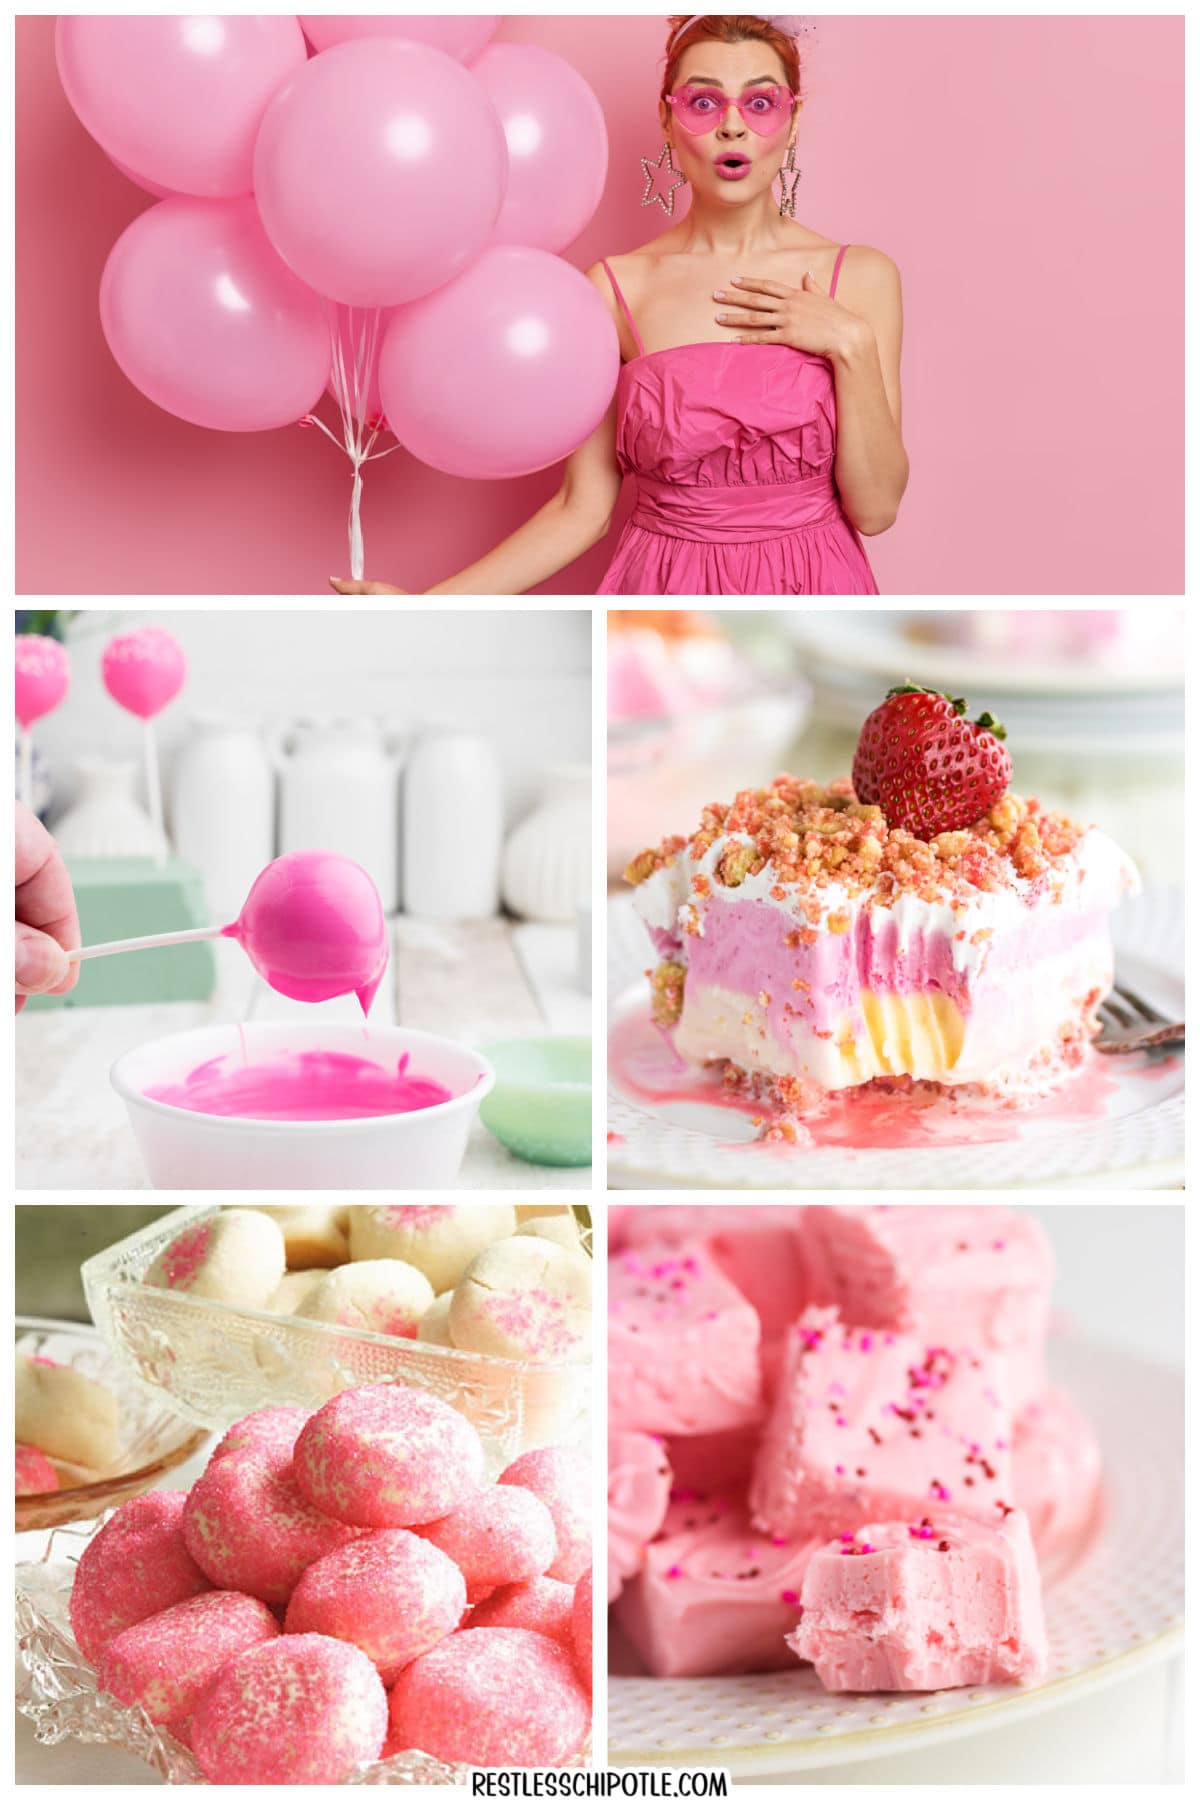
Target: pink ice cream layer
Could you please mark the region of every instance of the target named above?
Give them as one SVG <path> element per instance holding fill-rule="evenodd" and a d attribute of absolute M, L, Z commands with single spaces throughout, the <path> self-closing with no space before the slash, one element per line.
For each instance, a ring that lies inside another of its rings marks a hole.
<path fill-rule="evenodd" d="M 708 1250 L 698 1241 L 676 1249 L 625 1250 L 609 1260 L 609 1429 L 685 1435 L 705 1434 L 751 1424 L 762 1415 L 758 1316 L 739 1290 L 721 1274 Z"/>
<path fill-rule="evenodd" d="M 1046 1386 L 1044 1352 L 1055 1267 L 1051 1245 L 1040 1223 L 1027 1211 L 990 1207 L 928 1207 L 879 1206 L 807 1208 L 804 1219 L 807 1266 L 814 1302 L 838 1307 L 842 1319 L 852 1324 L 910 1332 L 929 1342 L 977 1345 L 1004 1356 L 1008 1391 L 1014 1412 L 1039 1396 Z"/>
<path fill-rule="evenodd" d="M 1012 1421 L 1002 1361 L 987 1353 L 941 1347 L 907 1334 L 843 1325 L 835 1308 L 809 1308 L 790 1334 L 778 1389 L 756 1463 L 750 1498 L 756 1525 L 782 1534 L 835 1534 L 874 1519 L 952 1512 L 998 1523 L 1013 1506 L 1011 1457 Z"/>
<path fill-rule="evenodd" d="M 619 1431 L 609 1434 L 607 1499 L 608 1597 L 610 1605 L 620 1592 L 623 1583 L 641 1568 L 645 1547 L 660 1530 L 667 1510 L 672 1482 L 672 1471 L 662 1441 L 641 1432 Z"/>
<path fill-rule="evenodd" d="M 642 1571 L 626 1586 L 616 1607 L 616 1616 L 647 1667 L 658 1677 L 679 1677 L 742 1673 L 790 1666 L 784 1635 L 796 1624 L 805 1566 L 821 1539 L 790 1539 L 758 1533 L 752 1526 L 743 1493 L 732 1491 L 673 1502 L 661 1537 L 649 1546 Z"/>
<path fill-rule="evenodd" d="M 1039 1572 L 1025 1515 L 1013 1511 L 997 1527 L 964 1518 L 871 1523 L 814 1551 L 804 1572 L 799 1623 L 786 1641 L 801 1660 L 812 1662 L 823 1686 L 832 1691 L 934 1690 L 967 1685 L 1035 1680 L 1046 1671 L 1047 1647 Z"/>
<path fill-rule="evenodd" d="M 456 1097 L 442 1083 L 409 1070 L 409 1055 L 405 1052 L 393 1069 L 366 1058 L 330 1050 L 280 1054 L 267 1060 L 246 1063 L 223 1054 L 200 1064 L 180 1080 L 146 1088 L 145 1097 L 180 1109 L 223 1117 L 284 1121 L 342 1120 L 385 1116 L 423 1110 Z"/>
<path fill-rule="evenodd" d="M 1102 1457 L 1093 1427 L 1066 1392 L 1052 1388 L 1018 1415 L 1014 1430 L 1012 1467 L 1015 1504 L 1027 1515 L 1039 1558 L 1048 1559 L 1072 1554 L 1085 1542 L 1101 1508 Z"/>

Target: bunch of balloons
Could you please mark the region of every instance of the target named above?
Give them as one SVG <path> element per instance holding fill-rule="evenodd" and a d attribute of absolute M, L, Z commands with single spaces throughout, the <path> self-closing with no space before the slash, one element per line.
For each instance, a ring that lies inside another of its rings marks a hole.
<path fill-rule="evenodd" d="M 351 562 L 362 575 L 361 472 L 385 423 L 414 456 L 451 475 L 488 479 L 525 474 L 563 458 L 587 436 L 607 410 L 620 368 L 616 336 L 606 308 L 587 279 L 558 255 L 593 217 L 607 177 L 607 140 L 602 110 L 589 85 L 563 58 L 534 46 L 492 43 L 494 16 L 60 15 L 55 46 L 61 83 L 78 118 L 124 175 L 157 197 L 113 246 L 100 285 L 103 334 L 124 375 L 146 396 L 176 417 L 217 430 L 254 431 L 311 421 L 318 400 L 327 387 L 337 401 L 352 471 Z"/>

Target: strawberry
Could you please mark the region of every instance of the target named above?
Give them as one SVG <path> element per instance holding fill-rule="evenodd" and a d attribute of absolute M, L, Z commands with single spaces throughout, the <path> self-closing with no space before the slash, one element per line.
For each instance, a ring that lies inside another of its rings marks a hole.
<path fill-rule="evenodd" d="M 962 829 L 977 823 L 1007 791 L 1012 772 L 1011 759 L 1003 744 L 1004 728 L 986 711 L 976 722 L 965 719 L 966 701 L 910 684 L 890 689 L 886 700 L 864 721 L 851 774 L 859 802 L 881 806 L 890 828 L 904 828 L 926 842 L 940 833 Z"/>

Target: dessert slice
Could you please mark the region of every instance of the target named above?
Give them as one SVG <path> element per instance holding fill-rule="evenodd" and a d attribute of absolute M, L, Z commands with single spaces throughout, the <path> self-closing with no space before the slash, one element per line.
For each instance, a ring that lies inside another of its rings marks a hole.
<path fill-rule="evenodd" d="M 979 1206 L 813 1206 L 804 1213 L 804 1229 L 809 1278 L 815 1302 L 836 1306 L 844 1323 L 910 1332 L 928 1343 L 971 1344 L 1000 1354 L 1006 1364 L 1008 1397 L 1015 1412 L 1042 1394 L 1046 1386 L 1044 1349 L 1055 1268 L 1052 1248 L 1044 1230 L 1031 1211 Z"/>
<path fill-rule="evenodd" d="M 1026 1513 L 1039 1556 L 1045 1559 L 1074 1551 L 1085 1538 L 1099 1510 L 1102 1463 L 1100 1447 L 1091 1424 L 1066 1391 L 1050 1388 L 1042 1398 L 1027 1406 L 1016 1420 L 1013 1433 L 1012 1472 L 1015 1504 Z"/>
<path fill-rule="evenodd" d="M 845 1326 L 834 1308 L 809 1308 L 791 1332 L 776 1396 L 758 1455 L 751 1490 L 752 1513 L 758 1528 L 790 1536 L 850 1532 L 869 1520 L 957 1513 L 997 1523 L 1012 1510 L 1011 1420 L 1003 1363 L 992 1354 L 934 1346 L 910 1334 Z"/>
<path fill-rule="evenodd" d="M 962 1518 L 874 1523 L 816 1550 L 808 1560 L 802 1585 L 800 1622 L 787 1641 L 798 1657 L 813 1664 L 823 1686 L 831 1691 L 930 1690 L 994 1682 L 1034 1680 L 1046 1670 L 1047 1648 L 1039 1572 L 1025 1515 L 1012 1511 L 997 1527 Z"/>
<path fill-rule="evenodd" d="M 743 1495 L 734 1490 L 671 1505 L 662 1536 L 648 1547 L 642 1572 L 623 1590 L 615 1615 L 649 1669 L 657 1676 L 676 1677 L 742 1673 L 790 1666 L 785 1635 L 797 1621 L 804 1568 L 821 1540 L 799 1540 L 757 1533 L 751 1523 Z"/>
<path fill-rule="evenodd" d="M 671 1247 L 630 1248 L 609 1259 L 609 1429 L 689 1436 L 729 1430 L 756 1422 L 762 1416 L 758 1316 L 743 1295 L 720 1271 L 702 1241 Z"/>
<path fill-rule="evenodd" d="M 618 1430 L 608 1435 L 607 1525 L 608 1575 L 608 1598 L 610 1605 L 620 1592 L 624 1582 L 637 1573 L 642 1564 L 645 1547 L 660 1532 L 668 1508 L 673 1473 L 661 1442 L 645 1433 Z"/>
<path fill-rule="evenodd" d="M 826 786 L 788 776 L 705 809 L 698 830 L 641 853 L 625 871 L 660 961 L 651 974 L 651 1013 L 688 1063 L 722 1064 L 793 1112 L 809 1111 L 825 1094 L 888 1077 L 906 1077 L 1020 1097 L 1045 1090 L 1079 1063 L 1112 978 L 1111 909 L 1137 879 L 1128 857 L 1104 834 L 1007 792 L 1009 765 L 991 720 L 970 723 L 941 695 L 896 691 L 865 725 L 853 776 Z"/>

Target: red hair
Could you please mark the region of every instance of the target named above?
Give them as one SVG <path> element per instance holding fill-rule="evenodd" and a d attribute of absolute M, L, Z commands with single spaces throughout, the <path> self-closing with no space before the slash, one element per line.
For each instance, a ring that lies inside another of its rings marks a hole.
<path fill-rule="evenodd" d="M 664 97 L 673 90 L 683 52 L 691 46 L 706 41 L 728 44 L 760 40 L 775 52 L 783 64 L 788 87 L 796 96 L 801 94 L 801 72 L 799 51 L 796 41 L 768 19 L 753 15 L 701 15 L 688 24 L 689 15 L 675 15 L 670 18 L 666 62 L 661 93 Z"/>

